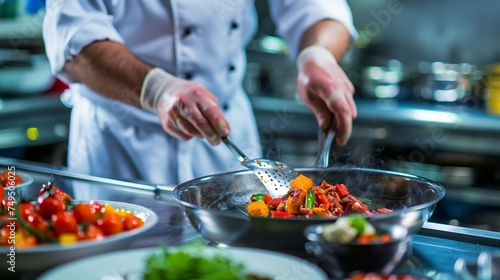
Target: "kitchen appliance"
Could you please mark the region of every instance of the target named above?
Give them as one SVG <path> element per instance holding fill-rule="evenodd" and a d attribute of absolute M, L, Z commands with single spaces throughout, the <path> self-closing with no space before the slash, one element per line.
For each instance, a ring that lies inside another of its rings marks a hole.
<path fill-rule="evenodd" d="M 454 64 L 438 62 L 429 63 L 427 62 L 421 62 L 418 67 L 419 69 L 417 76 L 415 87 L 415 94 L 420 98 L 427 101 L 442 102 L 457 102 L 472 94 L 472 88 L 471 81 L 469 78 L 469 74 L 476 70 L 474 66 L 467 64 Z"/>
<path fill-rule="evenodd" d="M 406 82 L 408 78 L 408 74 L 401 63 L 394 59 L 380 65 L 371 65 L 362 69 L 362 92 L 366 97 L 374 99 L 404 99 L 410 95 Z"/>

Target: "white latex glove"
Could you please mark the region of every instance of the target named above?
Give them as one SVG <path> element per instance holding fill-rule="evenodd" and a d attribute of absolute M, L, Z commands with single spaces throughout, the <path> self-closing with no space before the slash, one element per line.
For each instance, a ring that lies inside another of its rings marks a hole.
<path fill-rule="evenodd" d="M 167 133 L 181 140 L 188 140 L 194 137 L 205 138 L 213 145 L 219 144 L 222 136 L 227 136 L 230 130 L 227 122 L 219 108 L 218 101 L 215 96 L 204 87 L 198 83 L 181 79 L 170 74 L 159 68 L 154 68 L 147 75 L 143 83 L 141 94 L 141 105 L 143 109 L 157 113 L 163 128 Z"/>
<path fill-rule="evenodd" d="M 357 115 L 357 109 L 353 97 L 354 91 L 354 87 L 344 72 L 338 64 L 334 56 L 325 48 L 318 46 L 310 46 L 301 51 L 297 59 L 297 66 L 299 71 L 297 80 L 298 94 L 304 102 L 313 112 L 317 120 L 319 127 L 324 130 L 329 129 L 332 124 L 336 134 L 336 141 L 338 145 L 343 146 L 347 143 L 351 133 L 353 120 Z"/>

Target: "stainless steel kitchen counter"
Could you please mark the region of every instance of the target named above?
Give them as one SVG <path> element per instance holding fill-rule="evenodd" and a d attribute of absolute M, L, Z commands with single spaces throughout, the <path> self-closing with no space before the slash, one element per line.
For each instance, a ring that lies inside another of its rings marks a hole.
<path fill-rule="evenodd" d="M 145 206 L 155 211 L 159 216 L 159 222 L 153 229 L 135 239 L 130 246 L 131 248 L 155 246 L 162 244 L 176 246 L 201 237 L 185 217 L 182 210 L 172 197 L 173 186 L 152 185 L 147 183 L 122 181 L 71 173 L 67 172 L 64 168 L 6 158 L 0 158 L 0 167 L 15 166 L 17 171 L 25 171 L 35 178 L 34 187 L 39 186 L 49 180 L 51 175 L 55 175 L 57 179 L 57 185 L 72 195 L 74 188 L 87 188 L 94 191 L 92 197 L 74 197 L 78 199 L 99 199 L 129 202 Z M 500 233 L 433 223 L 426 223 L 420 232 L 413 238 L 407 255 L 394 271 L 398 273 L 413 273 L 427 276 L 433 279 L 453 279 L 453 265 L 459 257 L 469 260 L 475 260 L 481 251 L 500 251 Z M 34 279 L 37 275 L 23 275 L 20 279 Z M 304 252 L 298 252 L 295 254 L 312 260 Z M 323 261 L 318 264 L 328 270 Z M 1 276 L 6 272 L 0 272 Z"/>

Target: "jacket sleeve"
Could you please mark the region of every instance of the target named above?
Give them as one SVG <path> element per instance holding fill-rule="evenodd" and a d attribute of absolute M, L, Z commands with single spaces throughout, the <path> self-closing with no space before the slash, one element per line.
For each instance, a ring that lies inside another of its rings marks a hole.
<path fill-rule="evenodd" d="M 66 0 L 47 0 L 46 5 L 46 13 L 43 25 L 43 37 L 45 45 L 46 53 L 50 63 L 52 73 L 68 84 L 75 81 L 69 73 L 65 72 L 63 68 L 66 61 L 70 60 L 82 50 L 86 46 L 95 41 L 104 40 L 110 40 L 123 43 L 124 41 L 113 25 L 113 16 L 109 14 L 105 4 L 101 1 L 97 0 L 78 1 Z"/>
<path fill-rule="evenodd" d="M 353 23 L 351 10 L 345 0 L 309 0 L 305 1 L 289 0 L 271 0 L 269 4 L 270 15 L 274 21 L 277 28 L 276 33 L 286 41 L 289 49 L 290 55 L 293 59 L 297 56 L 299 49 L 299 45 L 302 35 L 306 30 L 317 22 L 324 19 L 332 19 L 338 21 L 344 25 L 350 33 L 352 38 L 357 38 L 358 34 Z"/>

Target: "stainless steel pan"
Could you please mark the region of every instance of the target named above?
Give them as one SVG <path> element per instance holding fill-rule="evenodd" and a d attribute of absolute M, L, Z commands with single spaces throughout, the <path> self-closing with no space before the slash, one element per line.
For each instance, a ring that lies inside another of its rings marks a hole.
<path fill-rule="evenodd" d="M 261 193 L 267 191 L 253 173 L 248 171 L 240 171 L 213 175 L 195 179 L 181 184 L 174 189 L 173 196 L 182 206 L 188 219 L 204 238 L 216 244 L 260 248 L 290 252 L 297 252 L 304 251 L 304 245 L 306 241 L 303 231 L 309 225 L 334 221 L 329 219 L 319 218 L 309 218 L 285 219 L 254 217 L 247 216 L 245 208 L 252 194 Z M 367 198 L 372 200 L 373 204 L 395 209 L 393 213 L 385 214 L 369 217 L 371 223 L 383 223 L 398 224 L 407 228 L 410 234 L 415 234 L 431 216 L 439 200 L 444 197 L 445 191 L 441 185 L 430 180 L 412 175 L 381 170 L 358 168 L 316 168 L 297 169 L 298 172 L 310 177 L 318 184 L 323 180 L 332 183 L 345 183 L 352 194 L 359 198 Z"/>

